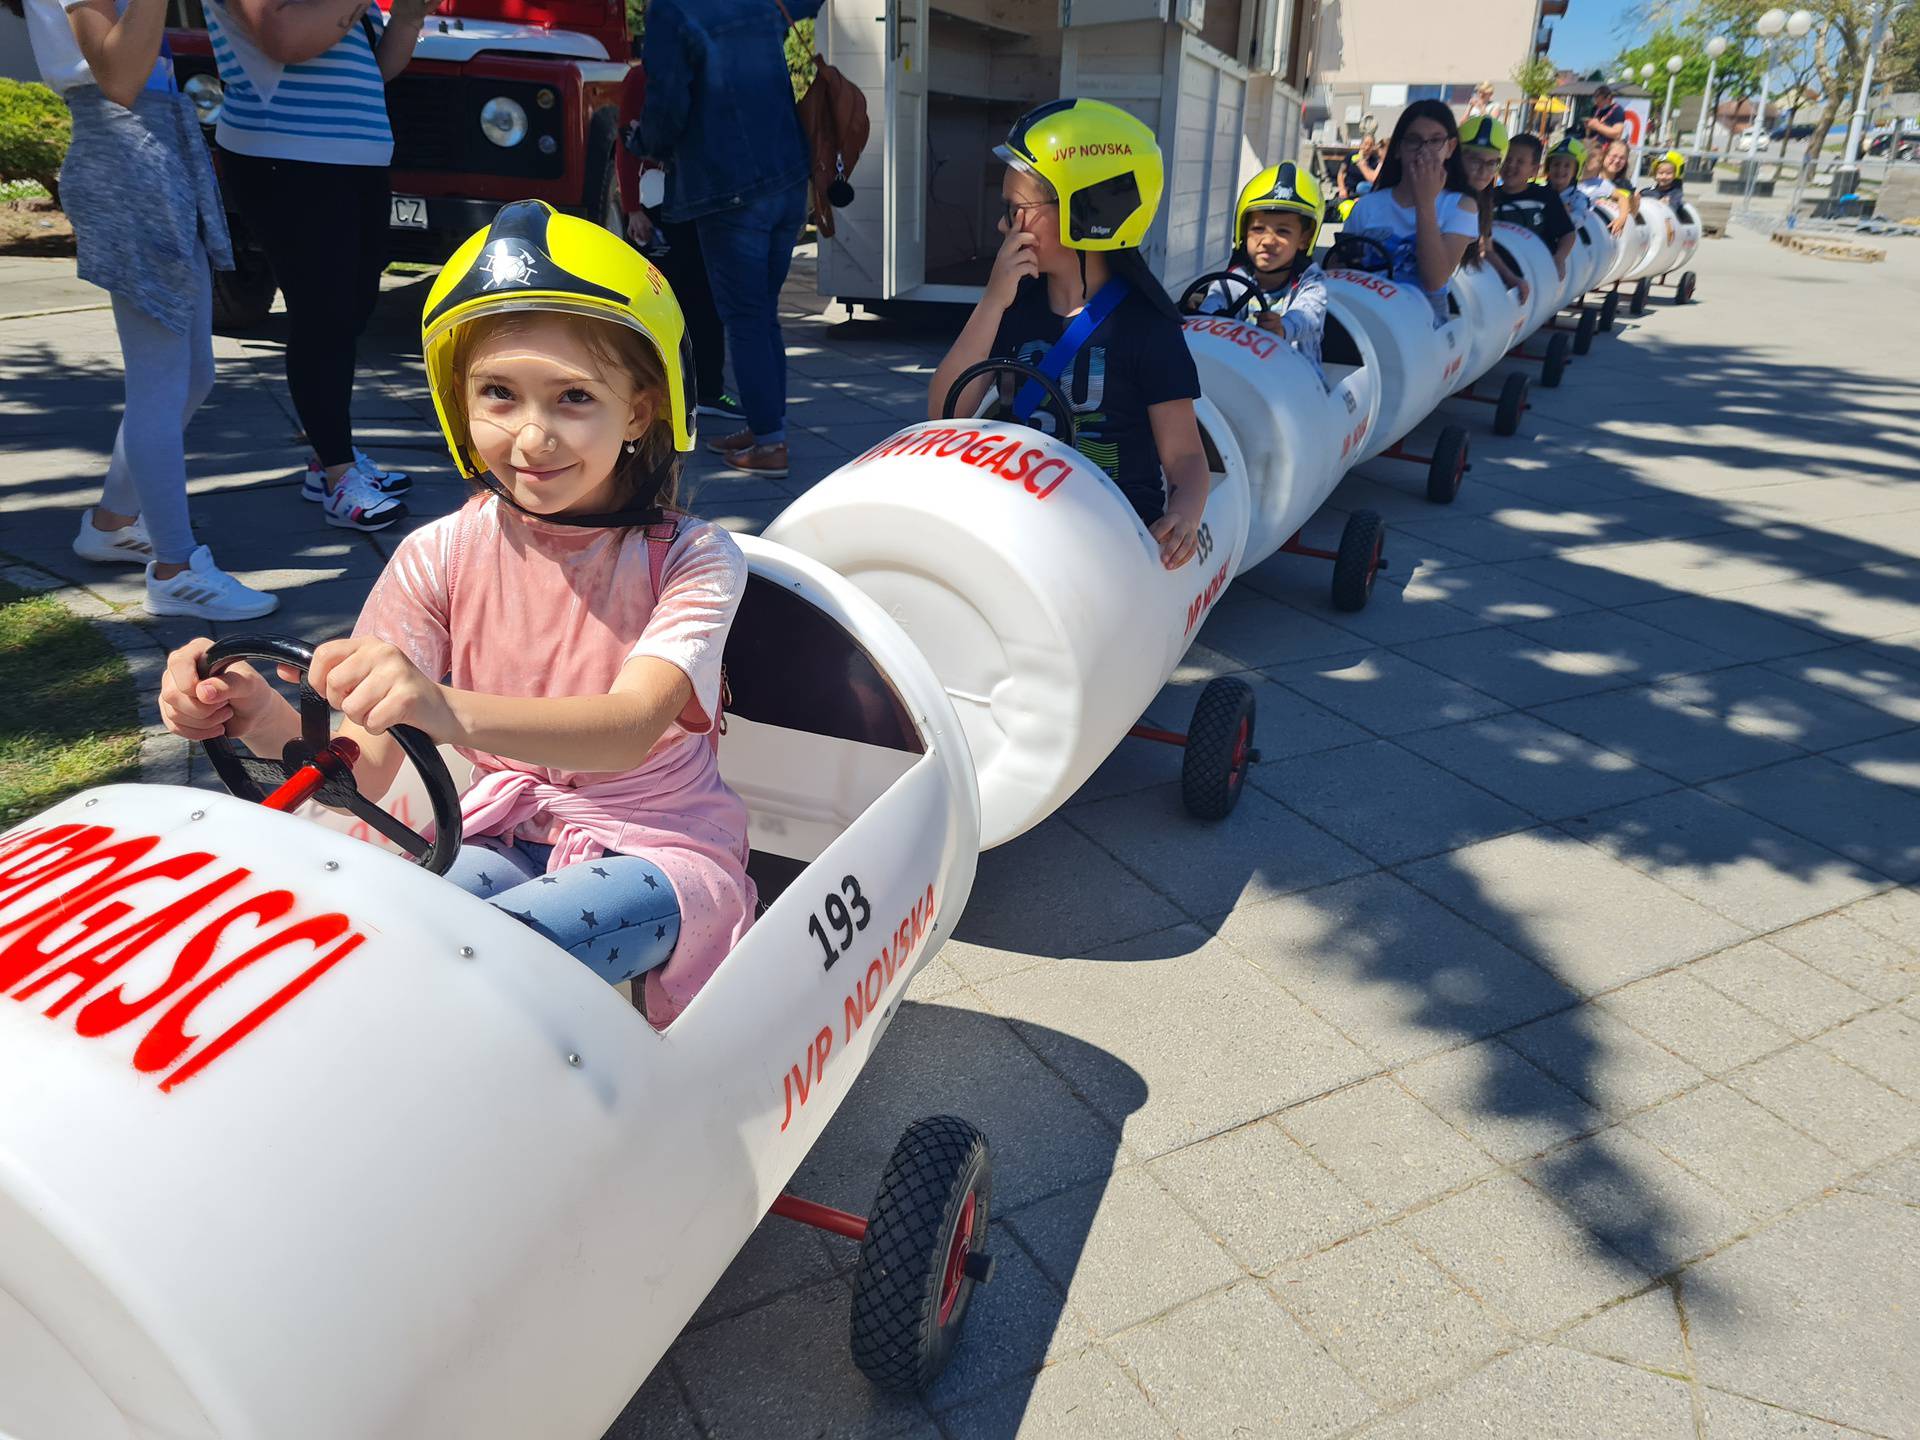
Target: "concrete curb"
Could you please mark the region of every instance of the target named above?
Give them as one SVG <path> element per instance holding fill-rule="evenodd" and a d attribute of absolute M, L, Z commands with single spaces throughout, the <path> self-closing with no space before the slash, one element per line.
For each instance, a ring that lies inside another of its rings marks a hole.
<path fill-rule="evenodd" d="M 128 611 L 113 607 L 84 587 L 35 565 L 9 560 L 0 564 L 0 578 L 30 593 L 55 596 L 67 609 L 86 619 L 125 658 L 143 707 L 149 707 L 153 697 L 157 696 L 167 654 L 166 646 Z M 144 783 L 189 785 L 192 744 L 170 733 L 157 720 L 142 724 L 139 757 L 140 778 Z"/>

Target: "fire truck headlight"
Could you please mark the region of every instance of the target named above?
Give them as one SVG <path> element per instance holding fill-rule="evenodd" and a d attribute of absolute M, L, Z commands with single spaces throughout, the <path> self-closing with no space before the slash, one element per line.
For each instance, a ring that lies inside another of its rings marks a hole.
<path fill-rule="evenodd" d="M 480 127 L 490 141 L 501 148 L 510 148 L 524 141 L 528 133 L 528 119 L 525 109 L 513 99 L 503 96 L 496 96 L 486 102 L 480 111 Z"/>
<path fill-rule="evenodd" d="M 224 94 L 222 84 L 216 76 L 209 72 L 192 75 L 183 85 L 183 90 L 194 106 L 200 123 L 204 125 L 213 125 L 218 122 L 224 103 Z"/>

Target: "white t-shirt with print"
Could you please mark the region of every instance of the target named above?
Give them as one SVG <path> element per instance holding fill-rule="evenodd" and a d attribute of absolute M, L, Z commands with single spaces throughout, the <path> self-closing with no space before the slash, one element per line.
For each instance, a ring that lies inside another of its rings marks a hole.
<path fill-rule="evenodd" d="M 1377 189 L 1357 199 L 1343 226 L 1343 233 L 1364 235 L 1382 244 L 1391 263 L 1390 278 L 1423 290 L 1433 308 L 1437 325 L 1448 319 L 1448 284 L 1427 292 L 1420 279 L 1417 252 L 1417 213 L 1413 207 L 1401 205 L 1390 190 Z M 1479 212 L 1473 198 L 1453 190 L 1442 190 L 1435 200 L 1436 216 L 1441 234 L 1474 238 L 1479 236 Z"/>

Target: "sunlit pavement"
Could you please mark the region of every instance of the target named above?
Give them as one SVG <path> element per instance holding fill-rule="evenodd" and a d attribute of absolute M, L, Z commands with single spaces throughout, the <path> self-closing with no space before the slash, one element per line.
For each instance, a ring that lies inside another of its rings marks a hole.
<path fill-rule="evenodd" d="M 846 1359 L 852 1247 L 775 1220 L 759 1230 L 612 1436 L 919 1436 L 1758 1436 L 1920 1433 L 1920 708 L 1920 427 L 1911 339 L 1920 325 L 1920 245 L 1890 241 L 1885 265 L 1839 265 L 1787 253 L 1745 233 L 1702 246 L 1698 304 L 1623 320 L 1501 441 L 1481 406 L 1450 407 L 1474 430 L 1474 468 L 1452 508 L 1429 506 L 1413 467 L 1373 464 L 1333 500 L 1386 515 L 1392 568 L 1363 614 L 1334 613 L 1318 562 L 1281 556 L 1229 591 L 1152 718 L 1177 727 L 1207 677 L 1242 672 L 1258 690 L 1261 763 L 1236 814 L 1212 828 L 1183 817 L 1172 752 L 1129 741 L 1061 815 L 985 858 L 960 934 L 921 975 L 887 1041 L 796 1184 L 804 1194 L 862 1212 L 901 1127 L 943 1111 L 979 1122 L 995 1146 L 994 1284 L 978 1294 L 958 1358 L 924 1400 L 878 1397 Z M 139 618 L 133 576 L 80 563 L 65 547 L 103 467 L 120 398 L 111 317 L 59 261 L 6 261 L 1 312 L 61 311 L 0 321 L 0 551 L 71 583 L 153 680 L 158 650 L 191 632 Z M 316 639 L 345 628 L 396 538 L 331 531 L 297 496 L 299 449 L 273 331 L 220 344 L 220 385 L 191 433 L 195 521 L 221 561 L 285 599 L 266 628 Z M 818 477 L 918 413 L 943 338 L 920 320 L 825 324 L 803 272 L 790 293 L 795 476 L 754 481 L 696 462 L 695 509 L 755 530 Z M 412 347 L 420 282 L 391 277 L 358 406 L 364 446 L 415 475 L 419 519 L 459 502 Z M 185 772 L 184 749 L 155 744 L 156 774 Z"/>

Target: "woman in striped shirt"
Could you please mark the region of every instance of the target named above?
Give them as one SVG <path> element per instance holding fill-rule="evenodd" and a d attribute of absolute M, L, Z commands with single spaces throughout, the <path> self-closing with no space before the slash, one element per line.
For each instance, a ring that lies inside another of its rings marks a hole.
<path fill-rule="evenodd" d="M 226 99 L 214 134 L 228 195 L 269 258 L 288 308 L 287 383 L 313 454 L 302 494 L 323 503 L 328 524 L 363 530 L 381 530 L 408 513 L 396 497 L 410 486 L 405 476 L 381 470 L 354 446 L 350 410 L 357 340 L 370 317 L 387 257 L 392 142 L 384 86 L 407 65 L 434 0 L 392 0 L 390 15 L 366 0 L 208 0 L 205 10 Z"/>

